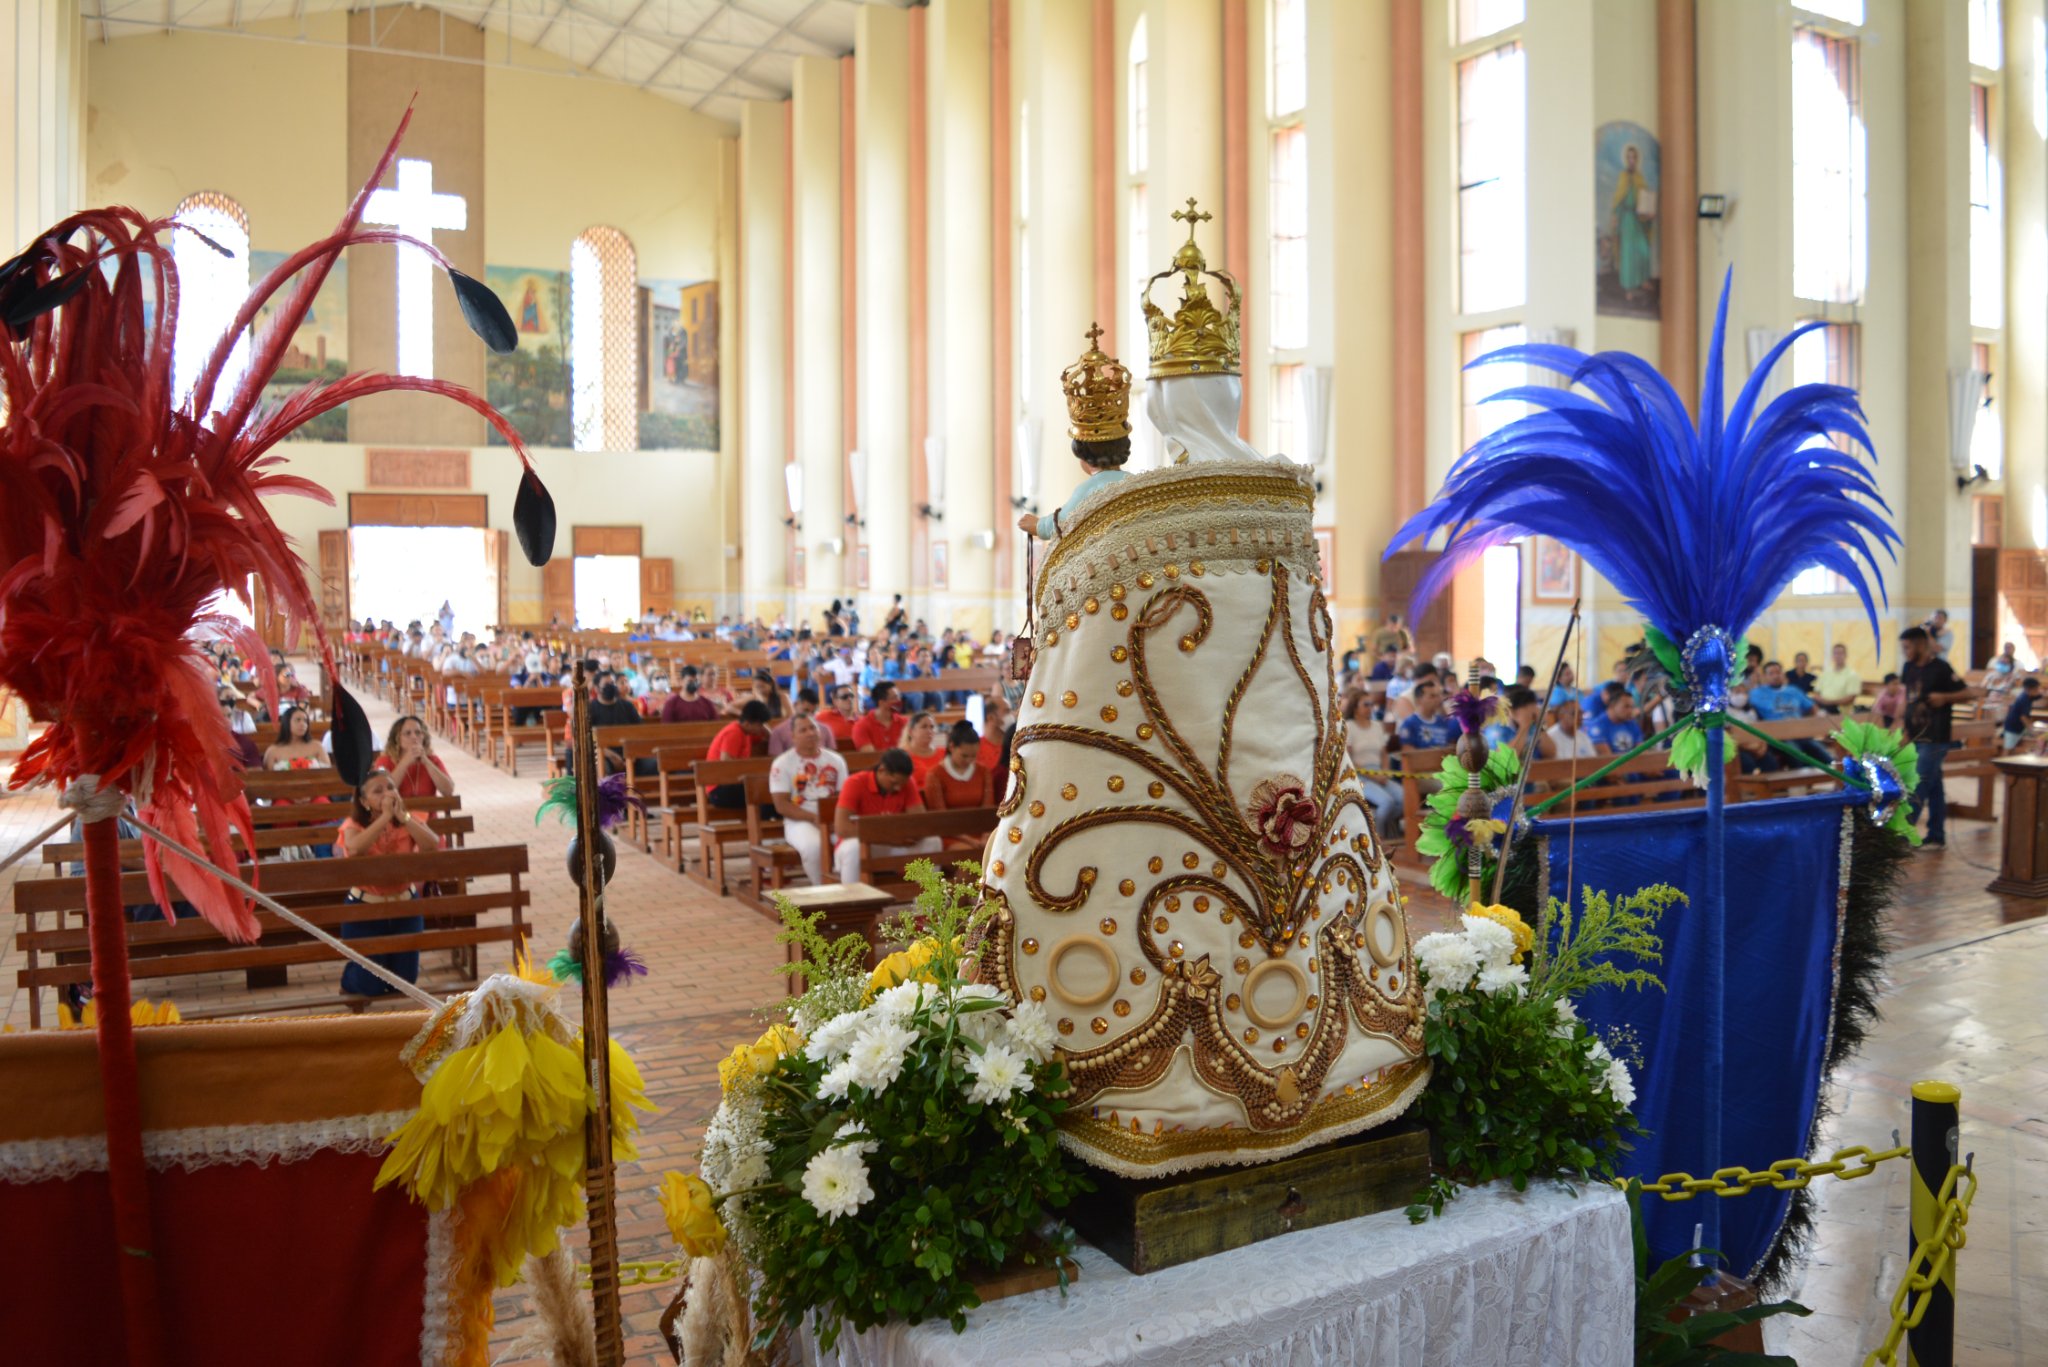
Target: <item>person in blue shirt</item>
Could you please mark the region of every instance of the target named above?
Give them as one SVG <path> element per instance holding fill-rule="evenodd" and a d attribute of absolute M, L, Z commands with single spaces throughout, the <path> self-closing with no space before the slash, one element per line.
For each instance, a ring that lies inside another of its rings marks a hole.
<path fill-rule="evenodd" d="M 2032 712 L 2040 697 L 2041 684 L 2038 677 L 2030 675 L 2023 679 L 2005 715 L 2002 728 L 2003 749 L 2008 752 L 2015 750 L 2024 738 L 2030 726 Z"/>
<path fill-rule="evenodd" d="M 1398 646 L 1388 644 L 1370 670 L 1369 678 L 1374 681 L 1389 681 L 1395 677 L 1399 656 Z"/>
<path fill-rule="evenodd" d="M 1762 682 L 1751 686 L 1749 693 L 1750 705 L 1762 722 L 1793 720 L 1812 715 L 1817 708 L 1811 697 L 1787 681 L 1782 663 L 1768 660 L 1762 667 Z M 1825 746 L 1812 739 L 1791 739 L 1788 743 L 1826 765 L 1833 761 Z"/>
<path fill-rule="evenodd" d="M 1414 711 L 1400 722 L 1397 734 L 1403 750 L 1421 750 L 1446 748 L 1455 744 L 1460 733 L 1457 722 L 1442 711 L 1445 698 L 1442 682 L 1433 675 L 1419 680 L 1408 695 Z"/>
<path fill-rule="evenodd" d="M 1018 518 L 1018 528 L 1035 537 L 1052 541 L 1070 529 L 1079 507 L 1098 491 L 1129 478 L 1121 467 L 1129 460 L 1131 449 L 1128 418 L 1129 374 L 1122 365 L 1099 350 L 1101 331 L 1098 325 L 1089 332 L 1090 349 L 1061 376 L 1069 411 L 1071 448 L 1086 476 L 1058 511 L 1046 517 L 1027 512 Z"/>
<path fill-rule="evenodd" d="M 1602 753 L 1613 755 L 1625 754 L 1643 742 L 1641 723 L 1637 720 L 1635 700 L 1623 682 L 1608 682 L 1600 691 L 1601 711 L 1584 719 L 1584 728 L 1588 736 Z"/>

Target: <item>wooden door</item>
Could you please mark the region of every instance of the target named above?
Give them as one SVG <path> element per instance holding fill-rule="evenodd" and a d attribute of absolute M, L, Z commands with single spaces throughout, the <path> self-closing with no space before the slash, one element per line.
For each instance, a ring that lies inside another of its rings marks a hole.
<path fill-rule="evenodd" d="M 2000 551 L 1996 545 L 1979 545 L 1973 547 L 1971 554 L 1972 570 L 1971 627 L 1969 653 L 1966 667 L 1972 667 L 1989 661 L 1998 651 L 1996 640 L 1999 622 L 1999 569 Z"/>
<path fill-rule="evenodd" d="M 627 526 L 579 526 L 572 527 L 572 555 L 576 557 L 597 556 L 640 556 L 642 552 L 642 527 L 637 525 Z"/>
<path fill-rule="evenodd" d="M 509 532 L 500 529 L 485 532 L 484 548 L 486 565 L 495 585 L 496 614 L 494 623 L 499 630 L 509 628 Z"/>
<path fill-rule="evenodd" d="M 349 543 L 347 530 L 320 530 L 319 538 L 320 607 L 323 625 L 328 632 L 337 634 L 346 630 L 351 615 L 349 597 Z"/>
<path fill-rule="evenodd" d="M 570 558 L 558 556 L 542 567 L 542 616 L 544 624 L 553 625 L 558 623 L 565 629 L 575 626 L 574 561 Z"/>
<path fill-rule="evenodd" d="M 674 612 L 674 561 L 670 558 L 641 558 L 641 612 L 644 617 Z"/>

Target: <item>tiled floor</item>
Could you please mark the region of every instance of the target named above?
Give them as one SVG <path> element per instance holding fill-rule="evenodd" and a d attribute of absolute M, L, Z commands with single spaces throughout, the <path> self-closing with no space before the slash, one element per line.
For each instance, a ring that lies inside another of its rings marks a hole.
<path fill-rule="evenodd" d="M 1841 1083 L 1829 1144 L 1882 1143 L 1906 1123 L 1906 1090 L 1917 1077 L 1944 1077 L 1963 1087 L 1964 1150 L 1974 1151 L 1982 1183 L 1960 1263 L 1960 1362 L 1985 1364 L 2048 1363 L 2048 1180 L 2048 1115 L 2048 1033 L 2039 999 L 2048 972 L 2048 906 L 1984 893 L 1996 861 L 1996 828 L 1956 822 L 1948 851 L 1914 859 L 1895 922 L 1901 939 L 1883 1021 Z M 690 1164 L 717 1092 L 716 1061 L 738 1038 L 758 1031 L 754 1013 L 780 997 L 780 952 L 771 923 L 741 903 L 720 900 L 651 857 L 627 850 L 609 892 L 609 910 L 652 974 L 612 998 L 613 1029 L 639 1060 L 660 1113 L 648 1120 L 640 1161 L 620 1171 L 622 1256 L 650 1260 L 671 1254 L 653 1192 L 661 1171 Z M 1883 1333 L 1886 1299 L 1904 1260 L 1906 1175 L 1896 1162 L 1862 1182 L 1826 1184 L 1820 1235 L 1801 1296 L 1817 1313 L 1773 1340 L 1807 1367 L 1857 1364 Z M 531 769 L 516 779 L 461 752 L 444 752 L 482 844 L 527 843 L 531 848 L 537 958 L 561 946 L 575 914 L 574 890 L 563 871 L 567 832 L 555 823 L 533 826 L 540 777 Z M 671 1288 L 632 1289 L 625 1297 L 633 1363 L 665 1363 L 655 1324 Z M 47 794 L 0 797 L 0 853 L 10 851 L 54 816 Z M 235 976 L 177 980 L 172 994 L 182 1006 L 263 1005 Z M 13 985 L 17 957 L 9 936 L 0 947 L 0 1023 L 26 1028 L 27 1000 Z M 292 986 L 269 997 L 304 1000 L 334 990 L 339 968 L 294 968 Z M 500 1298 L 501 1343 L 516 1334 L 524 1306 L 516 1290 Z M 0 875 L 0 898 L 16 877 L 43 876 L 41 866 L 27 862 Z M 1416 912 L 1434 897 L 1414 879 Z M 379 733 L 389 713 L 371 705 Z"/>

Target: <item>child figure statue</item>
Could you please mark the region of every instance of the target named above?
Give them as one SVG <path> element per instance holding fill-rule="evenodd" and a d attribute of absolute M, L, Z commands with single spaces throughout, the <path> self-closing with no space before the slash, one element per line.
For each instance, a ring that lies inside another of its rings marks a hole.
<path fill-rule="evenodd" d="M 1399 891 L 1345 752 L 1307 470 L 1262 456 L 1235 436 L 1240 395 L 1237 285 L 1206 268 L 1189 204 L 1189 239 L 1147 288 L 1152 418 L 1184 454 L 1175 466 L 1101 483 L 1059 514 L 1058 533 L 1032 588 L 1039 639 L 1015 734 L 1009 786 L 983 865 L 994 914 L 977 945 L 981 978 L 1048 1011 L 1074 1090 L 1062 1142 L 1087 1162 L 1138 1177 L 1277 1158 L 1396 1118 L 1419 1093 L 1429 1073 L 1421 1048 L 1423 1010 Z M 1094 348 L 1063 376 L 1077 452 L 1128 434 L 1129 373 Z M 1171 318 L 1150 301 L 1151 285 L 1180 276 L 1183 299 Z"/>

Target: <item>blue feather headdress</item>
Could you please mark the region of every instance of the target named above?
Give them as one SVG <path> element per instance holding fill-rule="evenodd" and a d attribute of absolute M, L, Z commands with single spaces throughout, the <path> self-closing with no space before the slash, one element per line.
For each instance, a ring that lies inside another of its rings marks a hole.
<path fill-rule="evenodd" d="M 1520 386 L 1490 396 L 1536 410 L 1480 440 L 1453 466 L 1437 499 L 1400 528 L 1387 553 L 1448 531 L 1443 555 L 1421 578 L 1409 608 L 1416 618 L 1456 573 L 1490 547 L 1534 533 L 1553 538 L 1575 550 L 1644 615 L 1657 653 L 1685 677 L 1700 709 L 1718 713 L 1742 634 L 1800 572 L 1818 565 L 1843 577 L 1860 597 L 1875 635 L 1882 580 L 1874 547 L 1894 557 L 1900 541 L 1873 477 L 1875 457 L 1855 390 L 1825 383 L 1795 386 L 1757 411 L 1769 373 L 1798 338 L 1822 323 L 1807 324 L 1780 341 L 1756 368 L 1723 418 L 1723 357 L 1731 273 L 1724 279 L 1695 428 L 1678 394 L 1655 368 L 1632 354 L 1533 344 L 1494 351 L 1471 364 L 1520 363 L 1565 375 L 1574 387 Z M 1846 451 L 1829 443 L 1840 437 L 1863 449 Z"/>

